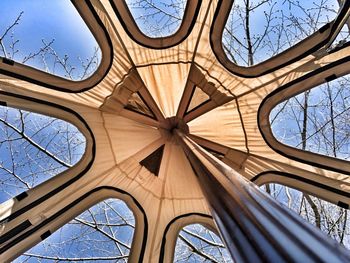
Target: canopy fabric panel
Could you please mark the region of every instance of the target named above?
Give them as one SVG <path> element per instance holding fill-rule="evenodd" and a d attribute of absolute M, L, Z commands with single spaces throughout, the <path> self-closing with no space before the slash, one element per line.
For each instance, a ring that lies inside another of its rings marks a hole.
<path fill-rule="evenodd" d="M 15 243 L 15 237 L 3 243 L 8 247 L 0 257 L 8 259 L 13 258 L 40 241 L 40 236 L 47 230 L 53 231 L 86 207 L 105 197 L 114 197 L 113 189 L 119 189 L 121 198 L 127 193 L 126 201 L 136 215 L 142 227 L 135 232 L 135 238 L 131 252 L 133 259 L 142 255 L 144 262 L 159 262 L 164 234 L 169 238 L 164 258 L 171 259 L 168 249 L 174 247 L 180 223 L 166 232 L 166 228 L 174 219 L 187 214 L 210 216 L 210 211 L 195 174 L 184 152 L 173 136 L 173 129 L 179 128 L 189 133 L 190 137 L 203 147 L 223 155 L 224 162 L 246 178 L 260 184 L 273 181 L 285 183 L 296 188 L 315 193 L 335 203 L 339 201 L 350 204 L 349 163 L 324 157 L 325 162 L 314 155 L 281 146 L 271 135 L 268 112 L 280 101 L 324 81 L 330 73 L 340 76 L 349 72 L 349 62 L 350 46 L 329 54 L 322 48 L 269 73 L 261 74 L 262 68 L 252 69 L 248 73 L 258 77 L 244 77 L 244 68 L 240 73 L 232 66 L 228 66 L 227 58 L 217 55 L 214 47 L 221 46 L 220 33 L 212 22 L 222 19 L 215 14 L 225 1 L 213 0 L 193 1 L 194 22 L 190 16 L 184 20 L 184 29 L 190 30 L 181 41 L 172 45 L 169 41 L 147 39 L 144 44 L 130 37 L 129 22 L 123 21 L 116 15 L 114 7 L 120 1 L 90 0 L 91 6 L 111 40 L 109 50 L 111 65 L 99 82 L 87 90 L 73 93 L 56 90 L 28 80 L 22 80 L 4 74 L 0 75 L 0 100 L 19 107 L 56 116 L 75 124 L 87 139 L 87 150 L 83 158 L 75 167 L 29 191 L 28 197 L 20 201 L 10 200 L 0 206 L 1 220 L 15 215 L 3 225 L 0 232 L 6 233 L 28 219 L 31 224 L 29 231 L 40 225 L 33 235 Z M 163 145 L 164 150 L 157 176 L 139 163 Z M 130 110 L 126 107 L 133 94 L 139 94 L 154 115 L 154 118 Z M 194 88 L 200 88 L 211 99 L 186 113 Z M 105 187 L 111 188 L 101 194 L 93 194 L 79 204 L 79 209 L 64 210 L 74 201 L 93 191 Z M 268 62 L 270 67 L 285 62 L 287 54 Z M 297 57 L 304 47 L 300 46 L 287 52 Z M 82 6 L 80 13 L 90 12 L 81 1 L 74 1 L 77 7 Z M 206 222 L 213 221 L 192 217 L 186 223 Z M 324 38 L 318 33 L 308 41 L 317 42 Z M 49 82 L 50 78 L 37 73 L 42 83 Z M 21 75 L 21 68 L 12 68 L 16 74 Z M 145 214 L 135 205 L 135 199 Z M 63 213 L 60 217 L 54 218 L 57 212 Z M 313 158 L 312 162 L 306 162 L 306 158 Z M 341 164 L 341 171 L 334 169 Z M 146 227 L 143 216 L 148 220 Z"/>
<path fill-rule="evenodd" d="M 207 94 L 199 88 L 197 87 L 195 87 L 193 91 L 189 105 L 188 105 L 186 113 L 193 110 L 198 107 L 202 104 L 203 104 L 209 101 L 210 99 L 209 95 Z"/>

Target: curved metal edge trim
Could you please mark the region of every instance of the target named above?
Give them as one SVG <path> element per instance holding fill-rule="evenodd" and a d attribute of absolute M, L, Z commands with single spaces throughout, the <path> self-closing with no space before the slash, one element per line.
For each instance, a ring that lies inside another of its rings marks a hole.
<path fill-rule="evenodd" d="M 278 102 L 272 107 L 267 109 L 263 109 L 266 101 L 270 99 L 275 95 L 280 92 L 311 77 L 313 77 L 319 74 L 342 64 L 350 61 L 350 56 L 341 59 L 327 65 L 323 67 L 317 69 L 276 89 L 266 96 L 262 101 L 259 107 L 257 114 L 257 120 L 259 131 L 267 145 L 273 150 L 283 156 L 299 162 L 325 169 L 345 174 L 350 176 L 350 171 L 347 171 L 341 168 L 342 165 L 349 166 L 349 161 L 337 159 L 316 153 L 309 152 L 303 151 L 281 143 L 272 134 L 270 134 L 272 138 L 274 138 L 273 142 L 288 148 L 296 153 L 300 152 L 304 153 L 311 154 L 325 160 L 330 160 L 334 161 L 339 162 L 339 166 L 330 166 L 325 164 L 299 158 L 297 154 L 288 154 L 286 153 L 278 147 L 273 146 L 271 142 L 267 138 L 265 129 L 261 127 L 260 119 L 261 119 L 262 110 L 270 112 L 274 106 L 275 106 L 280 102 Z"/>
<path fill-rule="evenodd" d="M 97 23 L 102 30 L 104 34 L 104 39 L 100 40 L 96 36 L 95 32 L 90 31 L 96 40 L 97 43 L 107 43 L 109 47 L 108 50 L 102 50 L 102 57 L 101 62 L 97 70 L 88 78 L 84 80 L 80 81 L 74 81 L 50 74 L 36 68 L 29 66 L 16 62 L 15 61 L 13 67 L 24 67 L 31 71 L 36 72 L 36 74 L 40 74 L 40 77 L 44 77 L 50 80 L 46 82 L 37 78 L 31 78 L 31 77 L 22 75 L 13 71 L 9 71 L 2 68 L 0 68 L 0 74 L 26 81 L 30 82 L 30 83 L 42 86 L 46 88 L 69 93 L 78 93 L 86 91 L 92 88 L 101 82 L 105 77 L 108 73 L 112 65 L 113 59 L 113 46 L 111 38 L 110 38 L 107 30 L 92 5 L 90 1 L 79 2 L 79 3 L 87 6 L 91 13 L 89 15 L 93 19 L 95 19 Z M 83 85 L 86 80 L 90 80 L 93 79 L 93 83 L 86 87 L 78 88 Z M 74 89 L 63 88 L 67 84 L 78 87 Z M 107 64 L 104 67 L 107 69 L 102 72 L 100 72 L 101 67 L 102 69 L 103 64 Z M 72 0 L 72 3 L 80 15 L 80 12 L 76 5 Z M 51 82 L 55 82 L 58 81 L 62 84 L 59 86 L 56 84 L 49 83 Z M 0 66 L 6 64 L 0 60 Z M 88 27 L 88 23 L 82 18 Z"/>
<path fill-rule="evenodd" d="M 60 109 L 69 113 L 75 116 L 82 124 L 86 128 L 89 133 L 89 135 L 92 140 L 91 155 L 90 160 L 84 169 L 78 174 L 74 177 L 67 181 L 50 192 L 47 193 L 31 203 L 20 209 L 16 211 L 7 217 L 1 220 L 0 223 L 12 221 L 12 220 L 26 212 L 30 209 L 36 206 L 54 195 L 64 189 L 83 176 L 91 167 L 95 159 L 96 153 L 96 145 L 95 138 L 91 129 L 83 118 L 83 117 L 71 109 L 60 105 L 45 101 L 16 94 L 12 94 L 4 91 L 0 91 L 0 95 L 6 95 L 6 96 L 18 98 L 31 101 L 32 102 L 42 104 Z"/>
<path fill-rule="evenodd" d="M 253 78 L 262 76 L 269 73 L 273 72 L 297 61 L 309 55 L 318 50 L 323 46 L 327 44 L 332 37 L 335 30 L 346 16 L 348 11 L 350 7 L 350 2 L 346 1 L 344 5 L 340 10 L 337 17 L 331 22 L 322 27 L 317 31 L 303 40 L 297 43 L 291 47 L 284 51 L 258 64 L 248 67 L 239 66 L 229 60 L 226 55 L 223 49 L 222 44 L 222 36 L 225 26 L 224 24 L 222 28 L 216 25 L 218 16 L 224 16 L 226 21 L 231 11 L 234 0 L 230 0 L 230 8 L 223 10 L 222 6 L 224 1 L 223 0 L 219 0 L 213 19 L 212 25 L 210 31 L 210 44 L 214 54 L 216 58 L 227 70 L 236 75 L 240 77 L 249 78 Z M 272 67 L 266 67 L 265 64 L 277 59 L 283 55 L 287 54 L 292 51 L 296 45 L 303 46 L 308 46 L 309 39 L 313 37 L 318 33 L 323 31 L 323 28 L 330 26 L 331 23 L 331 28 L 328 35 L 324 37 L 323 41 L 311 46 L 307 51 L 301 54 L 294 56 L 288 56 L 291 57 L 288 61 L 280 63 L 276 66 Z M 213 35 L 214 30 L 220 30 L 220 38 L 221 42 L 219 46 L 214 44 Z M 259 69 L 260 73 L 255 73 L 252 71 Z M 224 57 L 226 60 L 221 59 Z"/>
<path fill-rule="evenodd" d="M 146 214 L 143 208 L 139 202 L 130 194 L 123 190 L 113 187 L 106 186 L 102 186 L 94 189 L 88 192 L 65 207 L 48 218 L 38 225 L 24 233 L 20 236 L 16 238 L 11 242 L 6 245 L 0 249 L 0 254 L 4 253 L 7 250 L 18 243 L 23 241 L 26 238 L 39 230 L 43 227 L 51 222 L 63 214 L 68 210 L 73 208 L 90 195 L 101 190 L 112 190 L 122 194 L 124 194 L 130 197 L 136 205 L 143 215 L 144 221 L 144 234 L 142 242 L 142 245 L 139 258 L 139 262 L 143 261 L 144 254 L 147 241 L 148 231 L 148 222 Z"/>
<path fill-rule="evenodd" d="M 127 34 L 133 41 L 142 46 L 147 48 L 154 49 L 166 49 L 177 45 L 185 40 L 191 33 L 193 28 L 196 23 L 200 8 L 202 4 L 202 0 L 187 0 L 186 7 L 182 21 L 180 26 L 178 30 L 173 34 L 169 36 L 165 37 L 152 38 L 147 36 L 143 33 L 141 31 L 137 25 L 127 5 L 124 0 L 117 0 L 125 7 L 122 9 L 126 10 L 127 14 L 122 14 L 118 9 L 114 1 L 115 0 L 109 0 L 109 1 L 117 17 L 123 28 Z M 188 4 L 196 5 L 194 12 L 189 13 Z M 125 22 L 125 17 L 128 16 L 133 23 L 128 26 Z M 138 36 L 131 34 L 129 28 L 135 31 L 140 35 Z M 167 45 L 163 45 L 163 41 L 166 39 L 171 42 Z M 185 23 L 183 22 L 188 19 L 188 18 L 191 19 L 191 24 Z M 148 45 L 145 41 L 150 42 Z"/>

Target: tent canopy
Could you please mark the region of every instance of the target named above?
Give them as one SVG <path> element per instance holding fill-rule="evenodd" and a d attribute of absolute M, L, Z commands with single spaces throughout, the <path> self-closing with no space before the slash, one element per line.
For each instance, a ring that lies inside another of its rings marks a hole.
<path fill-rule="evenodd" d="M 346 46 L 331 53 L 326 52 L 327 46 L 344 24 L 350 11 L 348 0 L 334 20 L 295 46 L 259 64 L 249 67 L 238 66 L 228 59 L 221 43 L 223 32 L 233 1 L 205 0 L 188 1 L 182 22 L 176 33 L 170 36 L 151 38 L 140 31 L 124 1 L 91 0 L 87 1 L 72 1 L 95 37 L 102 51 L 101 64 L 93 75 L 81 81 L 72 81 L 46 73 L 16 62 L 0 61 L 0 100 L 10 106 L 46 114 L 65 120 L 75 125 L 86 137 L 86 151 L 78 164 L 59 175 L 26 192 L 26 197 L 20 201 L 15 198 L 3 203 L 0 208 L 3 225 L 3 233 L 17 229 L 4 245 L 1 257 L 7 260 L 14 258 L 41 240 L 41 236 L 48 231 L 53 232 L 76 215 L 101 200 L 111 197 L 123 199 L 134 212 L 137 225 L 130 257 L 131 263 L 140 257 L 146 262 L 158 262 L 159 258 L 170 261 L 175 246 L 177 234 L 184 225 L 199 222 L 215 228 L 209 207 L 194 171 L 183 149 L 174 135 L 174 130 L 178 129 L 209 152 L 222 156 L 222 161 L 245 178 L 259 185 L 268 182 L 277 182 L 314 194 L 334 203 L 350 204 L 349 162 L 296 149 L 278 142 L 272 134 L 269 115 L 272 109 L 280 102 L 324 82 L 331 76 L 339 77 L 349 72 L 350 64 L 349 60 L 350 48 Z M 20 231 L 16 228 L 27 220 L 31 225 Z"/>

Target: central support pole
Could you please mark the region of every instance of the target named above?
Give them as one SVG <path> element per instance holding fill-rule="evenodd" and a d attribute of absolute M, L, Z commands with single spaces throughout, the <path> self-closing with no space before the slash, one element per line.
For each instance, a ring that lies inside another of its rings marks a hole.
<path fill-rule="evenodd" d="M 235 262 L 333 262 L 350 262 L 350 253 L 315 227 L 306 222 L 293 212 L 282 206 L 276 201 L 238 173 L 208 153 L 177 128 L 174 133 L 187 156 L 197 177 L 203 191 L 210 206 L 213 218 L 232 257 Z"/>

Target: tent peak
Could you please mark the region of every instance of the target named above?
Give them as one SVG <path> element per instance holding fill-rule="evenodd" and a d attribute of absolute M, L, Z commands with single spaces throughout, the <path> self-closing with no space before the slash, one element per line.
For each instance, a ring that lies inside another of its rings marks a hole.
<path fill-rule="evenodd" d="M 176 128 L 180 130 L 185 134 L 189 134 L 189 130 L 188 126 L 185 121 L 181 118 L 180 118 L 173 116 L 174 117 L 169 117 L 164 120 L 161 126 L 166 128 L 165 129 L 167 130 L 172 134 Z"/>

